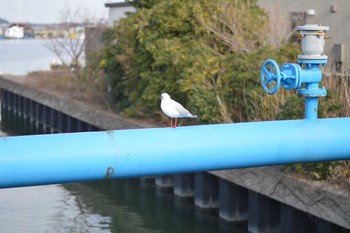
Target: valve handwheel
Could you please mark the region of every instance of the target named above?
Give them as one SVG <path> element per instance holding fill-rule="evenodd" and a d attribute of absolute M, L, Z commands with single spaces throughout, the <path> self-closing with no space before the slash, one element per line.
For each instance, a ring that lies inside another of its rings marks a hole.
<path fill-rule="evenodd" d="M 281 73 L 278 65 L 274 60 L 270 59 L 265 61 L 262 67 L 260 75 L 261 77 L 261 82 L 262 86 L 266 93 L 272 95 L 276 93 L 279 88 L 281 81 Z"/>

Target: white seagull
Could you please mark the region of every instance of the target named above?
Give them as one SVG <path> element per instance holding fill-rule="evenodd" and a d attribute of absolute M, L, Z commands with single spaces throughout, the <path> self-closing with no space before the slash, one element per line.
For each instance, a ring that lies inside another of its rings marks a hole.
<path fill-rule="evenodd" d="M 177 124 L 177 118 L 197 118 L 198 116 L 192 114 L 179 103 L 171 99 L 171 97 L 166 93 L 162 93 L 160 97 L 161 101 L 161 108 L 164 114 L 168 116 L 170 119 L 170 127 L 172 128 L 176 128 Z M 172 120 L 174 118 L 175 118 L 175 123 L 173 127 Z"/>

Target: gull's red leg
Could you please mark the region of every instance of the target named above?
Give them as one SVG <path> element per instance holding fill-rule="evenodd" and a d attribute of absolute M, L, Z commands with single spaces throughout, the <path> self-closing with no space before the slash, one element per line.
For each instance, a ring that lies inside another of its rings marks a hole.
<path fill-rule="evenodd" d="M 177 118 L 175 118 L 175 124 L 174 128 L 178 127 L 177 126 Z"/>

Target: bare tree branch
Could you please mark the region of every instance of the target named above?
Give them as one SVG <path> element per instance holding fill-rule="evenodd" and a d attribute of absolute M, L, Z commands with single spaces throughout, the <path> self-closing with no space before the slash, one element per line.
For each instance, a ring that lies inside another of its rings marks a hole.
<path fill-rule="evenodd" d="M 256 19 L 253 17 L 261 17 L 261 21 L 265 19 L 264 15 L 258 16 L 249 16 L 249 9 L 251 3 L 243 4 L 236 0 L 232 1 L 223 1 L 218 4 L 212 4 L 216 9 L 212 11 L 216 13 L 210 17 L 212 18 L 205 18 L 199 14 L 198 19 L 207 30 L 212 33 L 224 44 L 233 51 L 249 52 L 254 50 L 265 43 L 268 29 L 262 25 L 256 25 Z"/>
<path fill-rule="evenodd" d="M 46 46 L 49 50 L 53 52 L 64 66 L 71 66 L 74 70 L 78 72 L 81 66 L 81 59 L 84 54 L 85 50 L 85 46 L 88 42 L 84 32 L 86 27 L 86 26 L 94 24 L 95 25 L 103 25 L 103 18 L 96 20 L 90 13 L 86 8 L 81 7 L 75 10 L 73 10 L 67 3 L 64 8 L 60 11 L 58 17 L 60 30 L 63 32 L 63 37 L 57 37 L 52 39 L 50 45 Z"/>

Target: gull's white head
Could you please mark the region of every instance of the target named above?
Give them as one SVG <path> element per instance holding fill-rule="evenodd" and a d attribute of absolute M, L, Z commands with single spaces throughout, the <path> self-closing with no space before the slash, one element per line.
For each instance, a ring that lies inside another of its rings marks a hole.
<path fill-rule="evenodd" d="M 170 94 L 164 93 L 162 93 L 160 97 L 162 101 L 163 100 L 167 100 L 168 98 L 168 100 L 172 98 L 168 95 Z"/>

